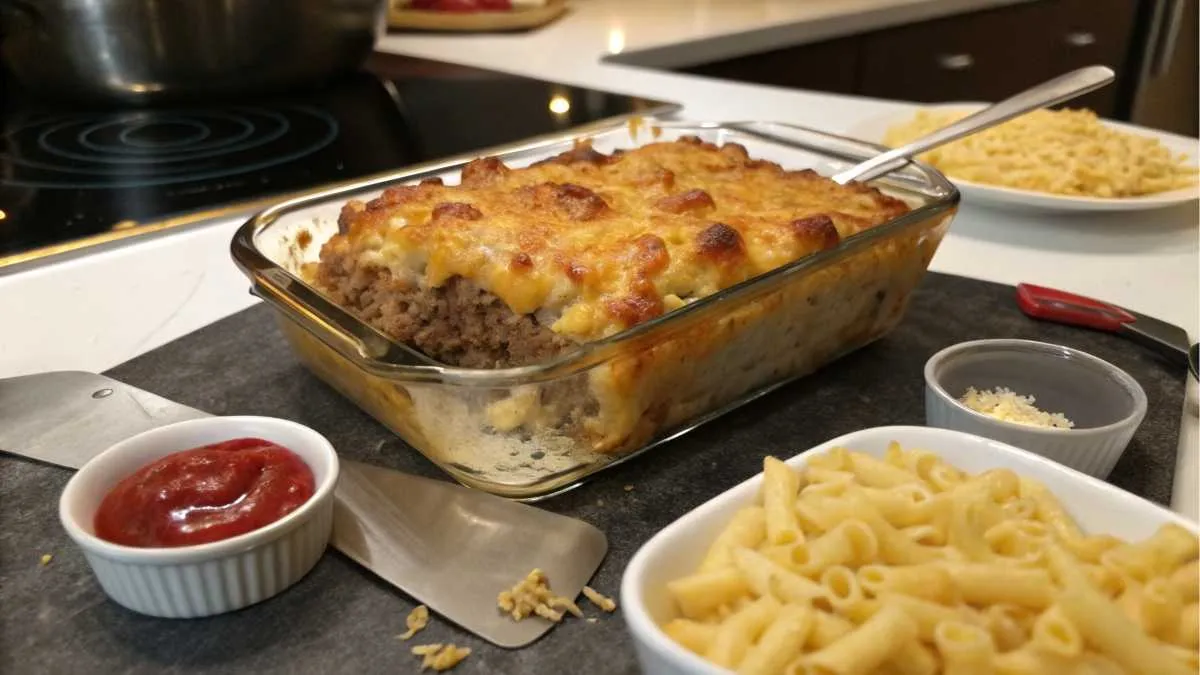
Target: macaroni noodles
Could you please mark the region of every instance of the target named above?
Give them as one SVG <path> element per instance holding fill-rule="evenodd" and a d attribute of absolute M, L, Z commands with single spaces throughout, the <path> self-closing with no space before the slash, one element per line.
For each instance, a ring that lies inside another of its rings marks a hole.
<path fill-rule="evenodd" d="M 924 451 L 903 450 L 893 443 L 883 460 L 843 449 L 813 458 L 798 472 L 772 457 L 766 458 L 760 504 L 742 508 L 715 539 L 694 574 L 667 583 L 679 614 L 662 628 L 676 642 L 712 662 L 740 673 L 768 675 L 983 674 L 998 675 L 1144 673 L 1179 675 L 1197 672 L 1199 545 L 1196 534 L 1170 523 L 1141 543 L 1083 533 L 1051 493 L 1040 483 L 1003 469 L 968 475 Z"/>
<path fill-rule="evenodd" d="M 952 177 L 990 185 L 1066 195 L 1107 198 L 1135 197 L 1193 186 L 1197 181 L 1197 168 L 1188 165 L 1186 157 L 1175 155 L 1156 139 L 1123 132 L 1105 125 L 1091 110 L 1043 110 L 1034 111 L 997 126 L 936 148 L 917 157 Z M 970 114 L 962 110 L 921 110 L 910 120 L 889 128 L 883 139 L 885 145 L 896 148 L 948 125 Z"/>

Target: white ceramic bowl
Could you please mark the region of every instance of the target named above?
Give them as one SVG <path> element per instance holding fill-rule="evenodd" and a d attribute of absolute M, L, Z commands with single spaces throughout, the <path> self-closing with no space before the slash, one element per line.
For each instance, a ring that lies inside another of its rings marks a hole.
<path fill-rule="evenodd" d="M 1051 489 L 1084 530 L 1137 540 L 1151 535 L 1162 523 L 1176 523 L 1197 533 L 1197 525 L 1179 515 L 1101 481 L 1041 457 L 999 442 L 955 431 L 922 427 L 895 426 L 861 430 L 832 440 L 786 461 L 792 467 L 802 467 L 808 458 L 840 446 L 882 457 L 890 441 L 897 441 L 904 447 L 929 449 L 957 467 L 973 472 L 1006 467 L 1021 475 L 1038 479 Z M 621 590 L 622 609 L 643 672 L 659 675 L 727 675 L 729 671 L 716 666 L 678 645 L 659 629 L 660 624 L 677 616 L 673 602 L 665 590 L 667 582 L 694 572 L 709 545 L 737 510 L 752 503 L 762 481 L 761 473 L 696 508 L 660 531 L 637 551 L 624 573 Z"/>
<path fill-rule="evenodd" d="M 69 536 L 79 545 L 104 591 L 119 604 L 137 612 L 157 617 L 184 618 L 207 616 L 232 611 L 272 597 L 301 579 L 320 559 L 330 538 L 335 488 L 340 468 L 335 450 L 323 436 L 304 426 L 287 420 L 250 416 L 242 417 L 213 417 L 186 421 L 147 431 L 114 445 L 89 461 L 71 478 L 60 497 L 60 519 Z M 98 538 L 94 533 L 93 517 L 105 495 L 116 483 L 147 464 L 169 454 L 204 445 L 244 437 L 257 437 L 282 445 L 299 455 L 314 473 L 315 495 L 293 512 L 257 530 L 216 542 L 173 548 L 141 548 L 119 545 Z"/>
<path fill-rule="evenodd" d="M 963 342 L 944 349 L 929 359 L 924 368 L 926 425 L 981 435 L 1028 450 L 1100 479 L 1108 477 L 1147 413 L 1147 398 L 1141 386 L 1127 372 L 1090 354 L 1060 345 L 1018 339 L 993 339 Z M 969 386 L 981 391 L 1004 387 L 1020 395 L 1033 396 L 1038 409 L 1065 414 L 1076 426 L 1070 429 L 1044 428 L 1003 421 L 971 409 L 958 400 Z"/>

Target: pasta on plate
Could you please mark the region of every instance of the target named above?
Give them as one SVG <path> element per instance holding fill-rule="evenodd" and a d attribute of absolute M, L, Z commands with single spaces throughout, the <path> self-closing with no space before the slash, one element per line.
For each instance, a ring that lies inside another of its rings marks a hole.
<path fill-rule="evenodd" d="M 972 475 L 954 468 L 929 451 L 902 449 L 894 442 L 882 459 L 840 448 L 813 458 L 798 472 L 773 457 L 766 457 L 759 501 L 738 511 L 711 544 L 694 574 L 667 583 L 679 614 L 661 627 L 678 644 L 715 664 L 740 673 L 803 675 L 1032 675 L 1183 674 L 1198 672 L 1198 596 L 1200 539 L 1174 523 L 1162 526 L 1152 537 L 1137 543 L 1083 532 L 1044 485 L 1003 468 Z"/>
<path fill-rule="evenodd" d="M 1194 186 L 1198 180 L 1195 159 L 1177 155 L 1155 138 L 1128 133 L 1106 125 L 1090 110 L 1043 110 L 1031 112 L 997 126 L 933 149 L 918 157 L 951 177 L 983 184 L 1077 197 L 1116 198 L 1138 197 Z M 890 147 L 898 147 L 951 124 L 968 115 L 970 110 L 920 110 L 911 119 L 887 129 L 883 142 Z"/>

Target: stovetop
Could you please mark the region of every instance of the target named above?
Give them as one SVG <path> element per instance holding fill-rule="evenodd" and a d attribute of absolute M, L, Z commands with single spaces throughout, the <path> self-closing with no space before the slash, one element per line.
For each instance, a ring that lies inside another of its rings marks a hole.
<path fill-rule="evenodd" d="M 17 95 L 0 97 L 0 267 L 176 223 L 196 222 L 270 197 L 389 171 L 408 165 L 635 112 L 650 114 L 670 108 L 659 102 L 436 62 L 376 55 L 367 68 L 316 90 L 257 100 L 217 101 L 203 105 L 135 110 L 74 110 L 62 104 L 39 102 Z"/>

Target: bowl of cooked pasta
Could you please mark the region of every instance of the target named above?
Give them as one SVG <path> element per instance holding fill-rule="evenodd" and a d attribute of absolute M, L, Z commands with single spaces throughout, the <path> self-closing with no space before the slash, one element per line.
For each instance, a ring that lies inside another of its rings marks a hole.
<path fill-rule="evenodd" d="M 1013 446 L 956 431 L 921 427 L 882 427 L 850 433 L 784 461 L 765 456 L 764 471 L 681 517 L 642 546 L 626 568 L 621 591 L 625 617 L 644 672 L 677 674 L 866 675 L 876 673 L 969 674 L 1140 673 L 1178 675 L 1197 672 L 1200 529 L 1191 521 L 1109 484 Z"/>
<path fill-rule="evenodd" d="M 1150 210 L 1200 200 L 1200 176 L 1198 172 L 1197 139 L 1103 119 L 1089 109 L 1040 109 L 919 155 L 919 159 L 937 168 L 959 188 L 965 203 L 1015 210 L 1041 212 Z M 892 147 L 900 146 L 948 125 L 986 106 L 982 103 L 944 103 L 884 114 L 860 121 L 846 135 Z"/>

